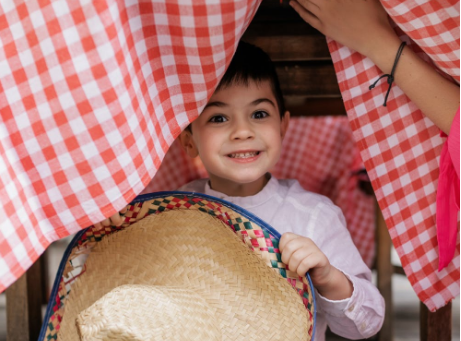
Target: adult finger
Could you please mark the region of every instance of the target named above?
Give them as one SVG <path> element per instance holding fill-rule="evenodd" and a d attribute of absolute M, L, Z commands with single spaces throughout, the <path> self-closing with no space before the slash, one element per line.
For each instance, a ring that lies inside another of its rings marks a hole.
<path fill-rule="evenodd" d="M 293 0 L 289 2 L 290 6 L 300 15 L 302 19 L 312 26 L 318 30 L 320 29 L 321 23 L 319 19 L 311 12 L 306 9 L 295 0 Z"/>
<path fill-rule="evenodd" d="M 320 6 L 314 1 L 316 0 L 292 0 L 296 2 L 313 15 L 317 17 L 318 17 L 321 10 Z"/>

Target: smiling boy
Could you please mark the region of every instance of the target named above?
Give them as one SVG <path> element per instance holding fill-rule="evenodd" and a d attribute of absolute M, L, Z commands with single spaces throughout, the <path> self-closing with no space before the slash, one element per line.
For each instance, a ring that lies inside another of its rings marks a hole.
<path fill-rule="evenodd" d="M 203 193 L 224 199 L 242 207 L 264 220 L 283 234 L 279 245 L 283 261 L 291 270 L 303 277 L 308 270 L 316 292 L 318 307 L 316 341 L 324 340 L 327 324 L 336 334 L 353 339 L 367 338 L 377 333 L 381 327 L 384 316 L 384 300 L 371 282 L 371 272 L 363 262 L 347 230 L 342 212 L 328 198 L 303 190 L 296 180 L 277 180 L 268 173 L 279 159 L 282 142 L 288 127 L 290 115 L 285 109 L 283 99 L 275 69 L 269 57 L 260 48 L 241 42 L 225 75 L 201 114 L 179 137 L 182 146 L 190 157 L 200 157 L 209 175 L 209 179 L 196 180 L 184 186 L 180 190 Z"/>
<path fill-rule="evenodd" d="M 189 156 L 194 157 L 199 155 L 205 167 L 209 173 L 211 188 L 230 196 L 248 196 L 256 194 L 267 184 L 268 178 L 267 171 L 273 167 L 280 156 L 282 139 L 287 129 L 289 120 L 288 111 L 281 118 L 278 110 L 275 97 L 269 83 L 265 82 L 258 84 L 251 80 L 246 85 L 242 84 L 230 86 L 214 94 L 198 119 L 192 124 L 191 128 L 182 134 L 181 140 Z"/>

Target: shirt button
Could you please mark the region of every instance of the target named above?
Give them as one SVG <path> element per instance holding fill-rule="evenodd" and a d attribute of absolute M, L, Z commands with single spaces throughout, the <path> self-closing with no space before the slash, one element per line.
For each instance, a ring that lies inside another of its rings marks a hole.
<path fill-rule="evenodd" d="M 354 310 L 355 306 L 352 304 L 348 309 L 349 312 L 352 312 Z"/>
<path fill-rule="evenodd" d="M 366 330 L 367 326 L 365 322 L 364 321 L 361 325 L 361 331 L 364 332 Z"/>

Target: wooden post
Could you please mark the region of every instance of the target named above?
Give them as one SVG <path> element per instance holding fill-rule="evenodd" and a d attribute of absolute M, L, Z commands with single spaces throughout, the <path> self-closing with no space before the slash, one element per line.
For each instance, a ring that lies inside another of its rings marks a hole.
<path fill-rule="evenodd" d="M 35 341 L 38 339 L 42 322 L 41 309 L 43 300 L 42 296 L 41 263 L 38 259 L 28 271 L 6 290 L 7 333 L 7 341 Z"/>
<path fill-rule="evenodd" d="M 451 302 L 445 306 L 441 308 L 435 312 L 430 312 L 426 306 L 422 303 L 420 303 L 420 341 L 430 341 L 434 340 L 441 341 L 450 341 L 452 338 L 452 306 Z"/>
<path fill-rule="evenodd" d="M 394 270 L 391 261 L 391 252 L 392 244 L 390 236 L 381 211 L 378 205 L 376 205 L 377 215 L 377 220 L 376 224 L 377 228 L 376 251 L 377 252 L 376 259 L 377 281 L 378 282 L 377 286 L 385 302 L 385 316 L 382 328 L 378 335 L 378 341 L 393 341 L 393 320 L 392 285 L 392 277 Z"/>

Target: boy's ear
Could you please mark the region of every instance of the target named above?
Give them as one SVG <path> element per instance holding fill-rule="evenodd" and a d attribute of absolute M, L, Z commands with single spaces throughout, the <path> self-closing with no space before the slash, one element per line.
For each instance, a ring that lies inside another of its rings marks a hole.
<path fill-rule="evenodd" d="M 191 131 L 190 131 L 186 129 L 179 135 L 179 139 L 180 143 L 187 154 L 192 158 L 194 158 L 198 156 L 198 151 L 194 142 L 193 139 Z"/>
<path fill-rule="evenodd" d="M 288 129 L 290 118 L 290 112 L 288 111 L 287 110 L 282 118 L 281 123 L 281 133 L 282 139 L 283 139 Z"/>

